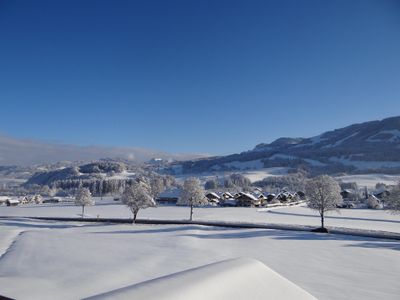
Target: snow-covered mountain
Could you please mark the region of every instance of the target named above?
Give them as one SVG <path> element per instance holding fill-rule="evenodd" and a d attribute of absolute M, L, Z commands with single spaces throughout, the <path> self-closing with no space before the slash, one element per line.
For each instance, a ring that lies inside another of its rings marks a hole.
<path fill-rule="evenodd" d="M 269 167 L 284 166 L 328 173 L 347 172 L 352 172 L 356 173 L 367 172 L 400 173 L 400 117 L 392 117 L 378 121 L 372 121 L 359 124 L 355 124 L 339 129 L 326 132 L 314 137 L 306 138 L 280 138 L 269 144 L 259 144 L 254 149 L 238 154 L 189 161 L 174 165 L 173 169 L 180 170 L 184 173 L 194 173 L 208 171 L 216 171 L 254 169 Z"/>
<path fill-rule="evenodd" d="M 60 161 L 85 161 L 87 162 L 104 158 L 116 158 L 125 159 L 134 162 L 142 163 L 155 157 L 167 160 L 171 159 L 176 160 L 192 159 L 196 157 L 200 157 L 200 155 L 186 154 L 175 154 L 141 148 L 127 147 L 82 146 L 62 144 L 33 140 L 21 139 L 0 135 L 0 165 L 16 165 L 23 166 L 37 164 L 56 163 Z"/>

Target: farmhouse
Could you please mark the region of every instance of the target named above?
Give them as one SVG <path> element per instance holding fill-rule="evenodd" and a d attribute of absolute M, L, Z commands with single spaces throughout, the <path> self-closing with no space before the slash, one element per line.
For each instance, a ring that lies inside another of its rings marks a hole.
<path fill-rule="evenodd" d="M 210 192 L 205 195 L 208 200 L 210 204 L 214 205 L 218 205 L 220 200 L 221 200 L 221 197 L 217 194 L 213 192 Z"/>
<path fill-rule="evenodd" d="M 6 201 L 6 205 L 9 206 L 16 206 L 20 203 L 19 200 L 15 199 L 7 199 Z"/>
<path fill-rule="evenodd" d="M 4 196 L 0 196 L 0 205 L 3 204 L 7 203 L 6 202 L 9 198 L 10 197 Z"/>
<path fill-rule="evenodd" d="M 229 192 L 224 192 L 221 197 L 223 199 L 231 199 L 235 197 Z"/>
<path fill-rule="evenodd" d="M 372 194 L 379 199 L 382 199 L 390 195 L 390 194 L 389 190 L 388 190 L 384 188 L 382 189 L 377 190 Z"/>
<path fill-rule="evenodd" d="M 160 194 L 156 200 L 157 204 L 162 205 L 176 205 L 180 197 L 182 192 L 181 189 L 177 188 L 170 188 L 172 189 L 168 189 Z"/>
<path fill-rule="evenodd" d="M 240 192 L 235 195 L 235 197 L 238 206 L 249 207 L 260 206 L 261 204 L 261 200 L 249 193 Z"/>
<path fill-rule="evenodd" d="M 357 196 L 357 195 L 356 191 L 355 191 L 351 189 L 345 189 L 340 193 L 344 201 L 345 200 L 354 200 Z"/>
<path fill-rule="evenodd" d="M 48 203 L 57 203 L 62 202 L 59 200 L 62 200 L 58 197 L 54 197 L 52 198 L 46 199 L 41 202 L 45 204 Z"/>

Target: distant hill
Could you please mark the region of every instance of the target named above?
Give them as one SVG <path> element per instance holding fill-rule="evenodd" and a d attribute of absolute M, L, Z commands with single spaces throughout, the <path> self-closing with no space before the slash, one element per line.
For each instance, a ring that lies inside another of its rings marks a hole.
<path fill-rule="evenodd" d="M 259 144 L 254 149 L 238 154 L 194 160 L 172 164 L 167 171 L 174 173 L 196 173 L 214 171 L 227 171 L 244 170 L 283 166 L 306 170 L 317 173 L 337 173 L 341 172 L 358 173 L 378 172 L 385 173 L 400 173 L 400 117 L 392 117 L 377 121 L 372 121 L 359 124 L 355 124 L 342 128 L 326 132 L 314 137 L 306 138 L 280 138 L 271 143 Z"/>
<path fill-rule="evenodd" d="M 81 161 L 88 162 L 105 158 L 118 159 L 122 159 L 137 163 L 141 163 L 149 160 L 155 157 L 165 160 L 183 160 L 196 158 L 202 156 L 194 154 L 177 154 L 139 148 L 129 147 L 123 147 L 85 146 L 70 145 L 39 141 L 33 140 L 21 139 L 0 135 L 0 165 L 8 165 L 27 166 L 37 164 L 47 164 L 56 163 L 62 161 Z"/>

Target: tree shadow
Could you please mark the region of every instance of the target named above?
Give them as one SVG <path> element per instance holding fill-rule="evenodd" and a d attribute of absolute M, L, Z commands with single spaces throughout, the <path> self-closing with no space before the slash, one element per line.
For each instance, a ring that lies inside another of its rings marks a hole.
<path fill-rule="evenodd" d="M 393 242 L 386 241 L 374 242 L 370 241 L 372 242 L 365 242 L 353 245 L 346 245 L 346 247 L 353 247 L 372 248 L 383 248 L 387 249 L 400 251 L 400 243 L 391 241 Z"/>
<path fill-rule="evenodd" d="M 334 219 L 353 220 L 366 221 L 383 222 L 396 223 L 400 223 L 400 220 L 396 220 L 378 219 L 363 218 L 355 217 L 349 217 L 331 216 L 327 215 L 326 214 L 325 219 Z M 320 216 L 318 215 L 305 214 L 297 213 L 283 212 L 271 211 L 267 211 L 267 212 L 272 214 L 287 215 L 298 216 L 307 217 L 320 218 Z"/>
<path fill-rule="evenodd" d="M 7 220 L 0 220 L 0 226 L 16 227 L 25 228 L 35 228 L 58 229 L 75 228 L 88 227 L 94 227 L 114 225 L 116 224 L 106 224 L 108 223 L 96 224 L 91 223 L 81 224 L 85 222 L 83 220 L 82 223 L 78 224 L 60 224 L 56 221 L 52 222 L 48 221 L 44 221 L 32 220 L 28 219 L 16 218 L 17 219 Z"/>
<path fill-rule="evenodd" d="M 180 236 L 192 237 L 202 239 L 243 239 L 252 238 L 267 237 L 279 240 L 297 240 L 308 241 L 312 240 L 329 241 L 335 240 L 352 242 L 352 244 L 344 245 L 346 247 L 380 248 L 383 248 L 400 251 L 400 242 L 396 241 L 351 235 L 318 233 L 299 231 L 290 231 L 270 229 L 263 229 L 259 230 L 249 229 L 231 229 L 237 232 L 232 232 L 209 234 L 197 234 L 193 233 L 187 234 L 181 234 Z"/>
<path fill-rule="evenodd" d="M 194 230 L 208 231 L 212 231 L 219 230 L 217 231 L 226 230 L 233 230 L 229 228 L 220 228 L 210 226 L 194 225 L 183 226 L 181 225 L 171 225 L 172 227 L 163 228 L 159 228 L 138 230 L 134 229 L 130 230 L 110 231 L 97 231 L 89 232 L 87 233 L 94 234 L 152 234 L 163 233 L 174 232 Z M 132 226 L 140 226 L 143 224 L 135 224 Z M 150 225 L 145 224 L 148 226 Z"/>

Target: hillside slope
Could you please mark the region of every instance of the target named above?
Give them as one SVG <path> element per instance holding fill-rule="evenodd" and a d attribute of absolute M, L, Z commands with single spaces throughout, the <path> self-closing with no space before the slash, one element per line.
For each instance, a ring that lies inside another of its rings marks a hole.
<path fill-rule="evenodd" d="M 269 144 L 259 144 L 253 149 L 239 154 L 188 161 L 180 164 L 174 164 L 169 171 L 173 172 L 178 170 L 184 173 L 193 173 L 209 171 L 226 171 L 250 169 L 258 169 L 268 167 L 285 166 L 329 173 L 342 172 L 369 172 L 400 173 L 400 117 L 394 117 L 377 121 L 373 121 L 357 124 L 326 132 L 314 137 L 306 138 L 280 138 Z"/>

